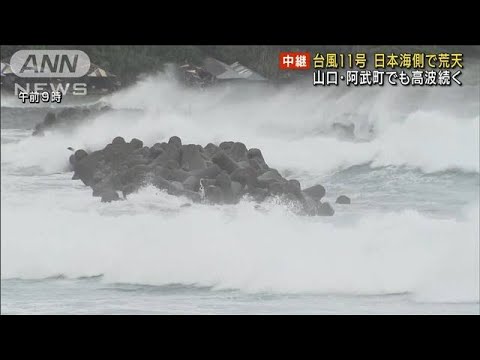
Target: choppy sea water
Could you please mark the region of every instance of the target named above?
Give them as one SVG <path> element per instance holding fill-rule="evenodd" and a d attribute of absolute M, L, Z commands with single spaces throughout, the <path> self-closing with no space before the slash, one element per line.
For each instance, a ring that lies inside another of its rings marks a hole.
<path fill-rule="evenodd" d="M 309 86 L 292 88 L 228 87 L 198 92 L 185 89 L 161 76 L 148 79 L 103 101 L 114 109 L 67 129 L 47 131 L 44 137 L 31 137 L 32 129 L 50 109 L 21 106 L 12 99 L 2 100 L 1 173 L 1 310 L 4 314 L 27 313 L 169 313 L 335 314 L 340 313 L 444 313 L 479 314 L 479 84 L 449 89 L 322 89 Z M 142 139 L 146 145 L 167 140 L 171 135 L 179 135 L 185 143 L 201 143 L 235 140 L 261 149 L 268 164 L 290 177 L 299 179 L 304 188 L 320 182 L 327 189 L 326 199 L 332 203 L 342 193 L 352 198 L 352 205 L 334 205 L 336 213 L 333 217 L 300 217 L 273 199 L 259 209 L 246 200 L 235 206 L 210 206 L 198 204 L 183 208 L 188 199 L 172 197 L 149 186 L 122 202 L 103 204 L 79 181 L 72 181 L 68 166 L 68 146 L 92 150 L 103 146 L 117 136 Z M 353 134 L 339 130 L 339 125 L 355 124 Z"/>

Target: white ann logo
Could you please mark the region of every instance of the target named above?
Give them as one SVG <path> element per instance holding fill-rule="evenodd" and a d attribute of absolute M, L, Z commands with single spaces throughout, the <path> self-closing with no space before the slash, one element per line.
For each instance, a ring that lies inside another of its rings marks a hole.
<path fill-rule="evenodd" d="M 68 78 L 72 78 L 81 77 L 87 74 L 90 68 L 90 61 L 89 57 L 85 52 L 78 50 L 19 50 L 11 57 L 10 64 L 12 70 L 17 76 L 25 78 L 39 78 L 43 77 Z"/>

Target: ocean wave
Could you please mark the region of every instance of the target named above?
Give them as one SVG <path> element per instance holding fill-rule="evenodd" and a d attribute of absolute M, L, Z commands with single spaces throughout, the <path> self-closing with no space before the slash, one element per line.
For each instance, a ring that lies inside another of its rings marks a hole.
<path fill-rule="evenodd" d="M 478 86 L 469 88 L 393 88 L 319 89 L 307 84 L 283 87 L 243 85 L 227 86 L 200 91 L 185 88 L 162 75 L 141 81 L 134 86 L 102 99 L 102 104 L 107 104 L 116 110 L 100 114 L 92 121 L 74 128 L 67 134 L 53 130 L 47 131 L 44 137 L 28 137 L 17 143 L 2 145 L 2 156 L 22 166 L 40 166 L 48 172 L 62 171 L 68 163 L 67 147 L 82 148 L 91 150 L 102 148 L 117 135 L 127 139 L 138 138 L 148 145 L 167 140 L 172 135 L 179 135 L 185 143 L 199 143 L 204 145 L 228 140 L 243 141 L 247 146 L 260 148 L 270 166 L 299 172 L 306 171 L 315 175 L 324 175 L 356 165 L 370 163 L 373 167 L 394 165 L 417 168 L 428 174 L 454 169 L 479 173 L 479 147 Z M 142 110 L 132 114 L 131 109 Z"/>
<path fill-rule="evenodd" d="M 47 201 L 59 202 L 46 195 L 34 201 L 27 198 L 23 204 L 2 198 L 1 258 L 2 278 L 44 278 L 61 274 L 73 278 L 103 275 L 102 281 L 109 283 L 129 283 L 159 286 L 177 284 L 211 287 L 215 290 L 234 289 L 249 293 L 373 294 L 412 293 L 418 301 L 437 302 L 479 302 L 479 251 L 478 204 L 469 210 L 463 220 L 433 218 L 412 210 L 395 213 L 367 213 L 349 220 L 338 216 L 330 219 L 294 216 L 287 208 L 273 204 L 265 204 L 264 211 L 259 211 L 247 200 L 236 206 L 214 206 L 194 205 L 166 215 L 154 207 L 145 208 L 143 204 L 150 203 L 177 208 L 183 200 L 146 188 L 126 201 L 102 205 L 83 194 L 69 200 L 76 208 L 68 208 L 67 201 L 60 207 L 53 205 L 48 212 L 44 211 Z M 73 192 L 62 196 L 74 196 Z"/>

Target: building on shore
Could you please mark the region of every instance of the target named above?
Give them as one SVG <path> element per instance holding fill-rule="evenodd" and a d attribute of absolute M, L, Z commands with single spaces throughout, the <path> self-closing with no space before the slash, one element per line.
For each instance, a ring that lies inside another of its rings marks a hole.
<path fill-rule="evenodd" d="M 179 66 L 182 79 L 187 85 L 194 86 L 198 86 L 202 87 L 212 85 L 216 83 L 235 82 L 265 82 L 269 80 L 254 71 L 241 64 L 237 61 L 229 65 L 219 60 L 209 57 L 207 57 L 203 62 L 201 66 L 186 64 Z"/>

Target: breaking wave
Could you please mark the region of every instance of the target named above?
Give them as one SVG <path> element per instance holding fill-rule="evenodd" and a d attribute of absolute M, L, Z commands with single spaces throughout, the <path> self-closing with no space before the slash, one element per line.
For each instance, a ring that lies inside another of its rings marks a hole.
<path fill-rule="evenodd" d="M 178 135 L 187 143 L 204 143 L 230 140 L 242 141 L 249 147 L 261 148 L 270 166 L 283 170 L 288 169 L 298 172 L 307 171 L 316 175 L 334 172 L 354 165 L 369 164 L 373 167 L 394 165 L 418 168 L 427 173 L 456 169 L 468 172 L 479 172 L 479 130 L 478 85 L 452 88 L 340 88 L 330 89 L 314 87 L 309 84 L 281 87 L 254 85 L 239 85 L 208 89 L 202 92 L 185 88 L 163 74 L 146 79 L 126 90 L 101 100 L 101 104 L 107 104 L 114 109 L 100 115 L 94 120 L 72 129 L 68 136 L 55 130 L 47 131 L 45 138 L 30 137 L 18 143 L 2 146 L 3 157 L 22 166 L 39 166 L 46 172 L 64 171 L 67 161 L 66 147 L 93 149 L 103 147 L 117 135 L 130 139 L 136 137 L 148 145 L 167 140 L 171 135 Z"/>
<path fill-rule="evenodd" d="M 235 206 L 207 206 L 196 204 L 186 208 L 179 207 L 187 200 L 166 195 L 149 186 L 127 200 L 104 205 L 79 183 L 70 181 L 71 174 L 65 172 L 69 157 L 68 146 L 93 150 L 104 146 L 116 136 L 142 139 L 147 146 L 166 140 L 173 135 L 179 135 L 185 143 L 201 143 L 236 140 L 261 149 L 268 164 L 281 170 L 305 174 L 311 179 L 363 164 L 373 167 L 400 167 L 433 174 L 450 170 L 479 175 L 479 133 L 478 86 L 436 89 L 428 88 L 315 88 L 309 84 L 276 88 L 272 86 L 226 86 L 199 91 L 184 88 L 164 75 L 160 74 L 101 101 L 113 108 L 85 124 L 74 127 L 67 133 L 48 129 L 43 137 L 25 136 L 25 131 L 2 129 L 2 254 L 2 278 L 44 278 L 61 274 L 76 278 L 103 274 L 102 281 L 162 285 L 175 283 L 224 289 L 239 289 L 246 292 L 376 294 L 413 293 L 418 301 L 447 302 L 479 302 L 479 256 L 478 197 L 472 200 L 472 208 L 461 218 L 449 219 L 435 218 L 415 210 L 395 212 L 370 211 L 355 217 L 312 218 L 295 216 L 285 207 L 267 203 L 259 210 L 246 200 Z"/>
<path fill-rule="evenodd" d="M 68 210 L 55 204 L 56 200 L 45 195 L 18 212 L 8 208 L 2 200 L 2 278 L 44 278 L 61 274 L 70 277 L 82 277 L 103 274 L 103 281 L 153 285 L 180 284 L 212 287 L 216 289 L 237 289 L 248 292 L 343 294 L 370 294 L 413 293 L 419 301 L 464 302 L 479 302 L 479 249 L 478 208 L 470 210 L 464 220 L 430 218 L 415 211 L 366 215 L 347 223 L 337 219 L 297 217 L 283 207 L 266 204 L 263 211 L 259 211 L 248 201 L 232 207 L 195 205 L 173 212 L 161 213 L 162 209 L 178 209 L 183 200 L 147 187 L 128 201 L 102 205 L 81 191 L 68 202 L 76 205 Z M 128 207 L 135 211 L 135 217 L 127 213 Z M 45 205 L 52 210 L 45 213 Z"/>

